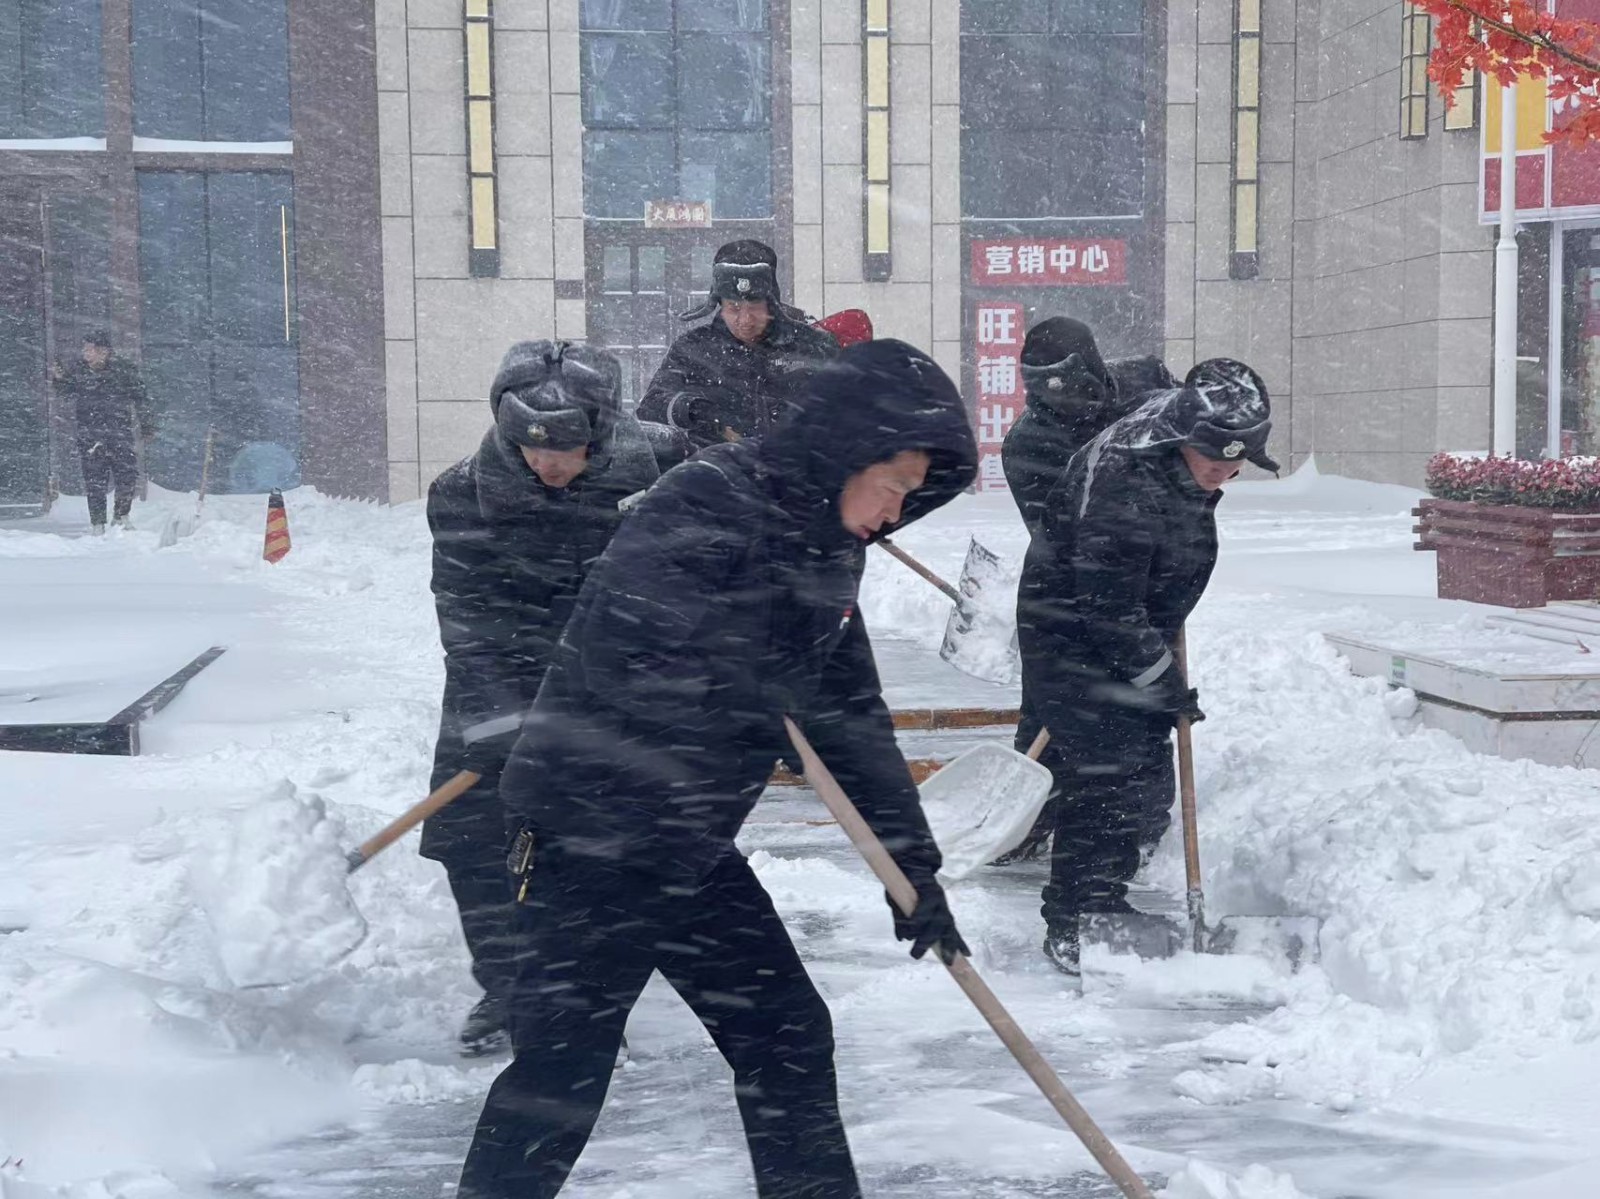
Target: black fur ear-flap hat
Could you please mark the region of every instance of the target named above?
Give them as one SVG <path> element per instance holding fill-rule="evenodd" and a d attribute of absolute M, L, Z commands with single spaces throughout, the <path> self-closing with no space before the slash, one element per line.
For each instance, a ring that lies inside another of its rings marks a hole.
<path fill-rule="evenodd" d="M 778 262 L 776 252 L 766 244 L 754 239 L 742 239 L 722 245 L 715 254 L 712 268 L 713 278 L 708 296 L 700 306 L 679 315 L 686 321 L 701 319 L 712 314 L 723 300 L 747 301 L 766 300 L 776 314 L 784 310 L 777 272 Z"/>

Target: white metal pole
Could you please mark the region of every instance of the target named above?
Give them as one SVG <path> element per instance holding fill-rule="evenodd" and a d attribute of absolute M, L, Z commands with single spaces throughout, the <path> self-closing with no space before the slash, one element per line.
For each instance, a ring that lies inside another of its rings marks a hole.
<path fill-rule="evenodd" d="M 1501 193 L 1499 238 L 1496 249 L 1495 323 L 1492 450 L 1495 455 L 1513 455 L 1515 451 L 1516 420 L 1517 294 L 1518 257 L 1515 223 L 1516 165 L 1516 86 L 1501 87 Z"/>
<path fill-rule="evenodd" d="M 1564 293 L 1564 246 L 1566 230 L 1562 223 L 1551 223 L 1549 312 L 1548 328 L 1546 418 L 1547 422 L 1546 457 L 1553 459 L 1562 457 L 1562 425 L 1563 327 L 1565 316 Z"/>

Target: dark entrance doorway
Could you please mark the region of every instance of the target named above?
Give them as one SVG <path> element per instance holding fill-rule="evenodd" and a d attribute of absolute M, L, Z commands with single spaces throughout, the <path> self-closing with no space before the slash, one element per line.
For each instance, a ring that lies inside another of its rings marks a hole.
<path fill-rule="evenodd" d="M 624 402 L 631 409 L 639 401 L 672 341 L 691 326 L 678 318 L 680 313 L 699 306 L 710 286 L 712 258 L 718 245 L 742 238 L 755 238 L 773 245 L 773 221 L 720 225 L 712 229 L 657 230 L 626 222 L 591 222 L 586 229 L 586 279 L 588 339 L 611 350 L 622 360 Z"/>
<path fill-rule="evenodd" d="M 81 492 L 81 479 L 73 432 L 73 414 L 57 401 L 52 364 L 66 364 L 80 354 L 84 334 L 109 325 L 108 206 L 101 197 L 60 184 L 22 178 L 0 184 L 0 515 L 32 515 L 47 510 L 57 491 Z"/>

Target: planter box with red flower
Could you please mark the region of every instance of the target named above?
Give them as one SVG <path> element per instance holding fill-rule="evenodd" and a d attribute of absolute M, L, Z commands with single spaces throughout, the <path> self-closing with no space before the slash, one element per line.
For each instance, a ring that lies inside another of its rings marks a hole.
<path fill-rule="evenodd" d="M 1520 608 L 1541 606 L 1552 601 L 1600 599 L 1600 460 L 1587 458 L 1534 462 L 1507 458 L 1467 458 L 1442 454 L 1429 461 L 1426 486 L 1434 498 L 1424 499 L 1412 513 L 1419 518 L 1417 549 L 1436 551 L 1439 597 Z"/>

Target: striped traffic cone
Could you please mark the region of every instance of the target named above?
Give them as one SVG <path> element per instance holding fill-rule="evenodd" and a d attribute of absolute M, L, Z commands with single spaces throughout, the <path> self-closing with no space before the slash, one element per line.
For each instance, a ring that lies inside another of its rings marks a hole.
<path fill-rule="evenodd" d="M 280 490 L 275 489 L 269 494 L 263 556 L 268 563 L 276 563 L 286 556 L 291 547 L 291 541 L 283 496 Z"/>

